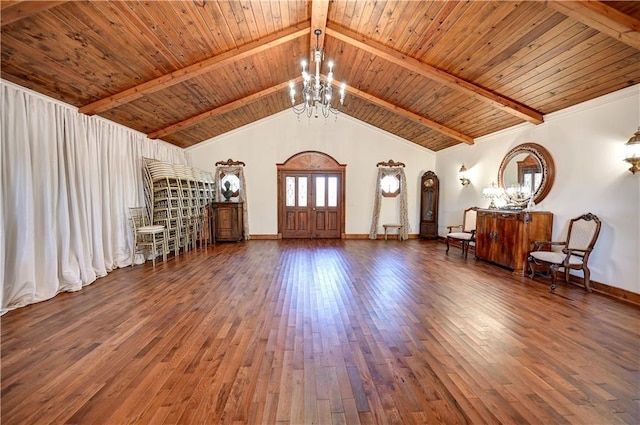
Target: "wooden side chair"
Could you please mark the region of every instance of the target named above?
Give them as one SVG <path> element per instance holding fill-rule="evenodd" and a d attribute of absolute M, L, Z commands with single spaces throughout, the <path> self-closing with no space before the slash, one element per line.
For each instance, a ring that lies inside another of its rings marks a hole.
<path fill-rule="evenodd" d="M 588 260 L 598 237 L 601 227 L 601 222 L 597 216 L 589 213 L 571 219 L 566 240 L 561 242 L 541 241 L 534 242 L 534 250 L 529 253 L 528 260 L 530 271 L 530 276 L 533 280 L 535 273 L 535 266 L 548 266 L 551 274 L 551 290 L 556 289 L 556 273 L 560 268 L 564 268 L 565 281 L 569 282 L 569 273 L 571 269 L 583 271 L 585 288 L 588 292 L 592 292 L 590 285 L 590 271 L 588 267 Z M 549 250 L 559 246 L 563 246 L 562 251 Z"/>
<path fill-rule="evenodd" d="M 477 207 L 472 207 L 465 210 L 463 216 L 463 224 L 457 225 L 447 226 L 448 230 L 448 234 L 446 235 L 447 253 L 448 254 L 450 246 L 450 241 L 457 241 L 461 243 L 462 251 L 463 256 L 467 257 L 470 244 L 475 244 L 476 225 L 477 213 Z M 454 233 L 453 229 L 460 229 Z"/>
<path fill-rule="evenodd" d="M 161 225 L 149 225 L 145 209 L 142 207 L 129 207 L 130 217 L 130 221 L 133 233 L 134 246 L 132 262 L 132 266 L 135 265 L 135 258 L 136 254 L 143 254 L 146 262 L 148 252 L 152 253 L 153 266 L 155 266 L 156 258 L 161 252 L 164 263 L 167 259 L 168 245 L 167 229 Z"/>

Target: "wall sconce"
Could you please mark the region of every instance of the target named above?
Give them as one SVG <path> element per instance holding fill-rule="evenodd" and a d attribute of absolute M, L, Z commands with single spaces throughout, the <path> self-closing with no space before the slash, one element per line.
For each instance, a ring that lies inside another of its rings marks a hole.
<path fill-rule="evenodd" d="M 638 131 L 631 137 L 625 145 L 625 156 L 624 160 L 632 165 L 629 169 L 633 174 L 640 170 L 640 126 Z"/>
<path fill-rule="evenodd" d="M 470 181 L 467 176 L 467 171 L 468 171 L 464 164 L 463 163 L 458 173 L 458 176 L 461 182 L 462 186 L 465 186 L 469 184 L 471 182 Z"/>

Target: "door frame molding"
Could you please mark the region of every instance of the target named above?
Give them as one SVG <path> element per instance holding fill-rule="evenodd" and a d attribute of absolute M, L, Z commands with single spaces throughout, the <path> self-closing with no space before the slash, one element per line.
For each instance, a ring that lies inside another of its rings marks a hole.
<path fill-rule="evenodd" d="M 346 217 L 345 213 L 346 195 L 346 164 L 341 164 L 331 156 L 325 153 L 317 151 L 303 151 L 289 157 L 285 162 L 276 164 L 277 170 L 277 194 L 278 216 L 278 239 L 282 239 L 285 213 L 284 206 L 284 199 L 285 199 L 283 178 L 286 173 L 306 173 L 310 174 L 323 173 L 341 174 L 341 205 L 340 209 L 341 217 L 341 230 L 340 228 L 341 239 L 345 239 L 345 227 Z"/>

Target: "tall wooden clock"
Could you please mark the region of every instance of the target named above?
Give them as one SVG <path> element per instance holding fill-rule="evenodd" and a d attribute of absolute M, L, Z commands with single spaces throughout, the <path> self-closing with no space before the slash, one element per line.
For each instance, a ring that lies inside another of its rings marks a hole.
<path fill-rule="evenodd" d="M 420 214 L 420 237 L 428 239 L 438 239 L 438 210 L 439 182 L 438 178 L 433 171 L 426 171 L 421 178 L 421 191 Z"/>

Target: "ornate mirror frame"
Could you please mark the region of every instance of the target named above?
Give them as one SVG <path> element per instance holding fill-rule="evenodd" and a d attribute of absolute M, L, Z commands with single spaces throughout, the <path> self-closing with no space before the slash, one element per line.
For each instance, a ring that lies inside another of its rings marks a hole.
<path fill-rule="evenodd" d="M 510 150 L 505 156 L 501 163 L 498 173 L 498 182 L 499 186 L 505 189 L 504 174 L 506 168 L 510 161 L 518 155 L 523 154 L 532 154 L 539 162 L 542 169 L 542 179 L 540 185 L 532 195 L 535 203 L 541 202 L 548 194 L 554 182 L 555 176 L 555 165 L 551 154 L 541 145 L 534 143 L 524 143 Z M 529 198 L 520 202 L 514 201 L 515 206 L 523 207 L 527 205 Z"/>

